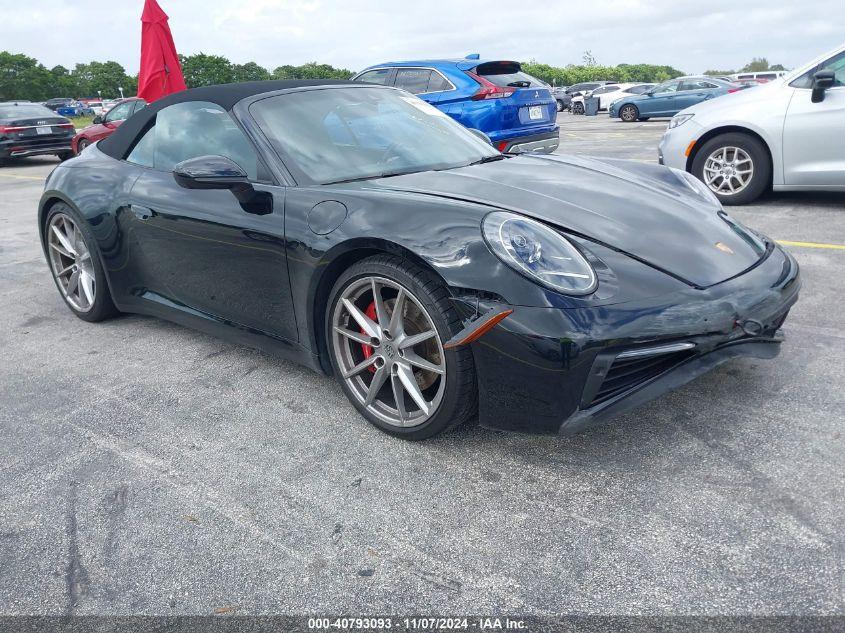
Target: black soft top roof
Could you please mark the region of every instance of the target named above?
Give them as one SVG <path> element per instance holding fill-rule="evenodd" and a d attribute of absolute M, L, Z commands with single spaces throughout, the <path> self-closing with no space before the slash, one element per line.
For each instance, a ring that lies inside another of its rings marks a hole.
<path fill-rule="evenodd" d="M 195 88 L 175 93 L 158 100 L 136 113 L 128 119 L 110 136 L 98 143 L 97 148 L 106 154 L 121 160 L 130 149 L 139 133 L 148 128 L 158 111 L 173 104 L 191 101 L 202 101 L 214 103 L 229 111 L 242 99 L 259 94 L 287 89 L 312 86 L 353 84 L 353 82 L 337 80 L 276 80 L 272 81 L 257 81 L 217 85 Z"/>

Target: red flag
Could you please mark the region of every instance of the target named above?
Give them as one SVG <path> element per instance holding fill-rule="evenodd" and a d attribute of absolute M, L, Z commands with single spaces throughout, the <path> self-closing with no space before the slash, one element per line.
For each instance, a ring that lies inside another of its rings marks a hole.
<path fill-rule="evenodd" d="M 141 19 L 142 23 L 141 56 L 137 95 L 148 102 L 152 102 L 166 95 L 186 89 L 174 42 L 168 24 L 168 17 L 155 0 L 146 0 Z"/>

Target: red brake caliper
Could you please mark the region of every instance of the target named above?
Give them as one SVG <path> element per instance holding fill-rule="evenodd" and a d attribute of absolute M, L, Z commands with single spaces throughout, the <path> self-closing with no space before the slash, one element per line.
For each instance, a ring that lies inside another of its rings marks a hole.
<path fill-rule="evenodd" d="M 377 318 L 376 314 L 375 303 L 371 302 L 365 310 L 365 315 L 375 322 Z M 373 355 L 374 351 L 373 346 L 362 344 L 362 351 L 365 359 L 369 359 Z M 376 369 L 374 365 L 372 365 L 367 369 L 372 373 L 374 373 Z M 362 329 L 359 331 L 363 334 L 366 332 Z"/>

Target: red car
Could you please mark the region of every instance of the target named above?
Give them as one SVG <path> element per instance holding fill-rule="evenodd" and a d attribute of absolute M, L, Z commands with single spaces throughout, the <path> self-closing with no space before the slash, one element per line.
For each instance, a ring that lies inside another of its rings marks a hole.
<path fill-rule="evenodd" d="M 118 101 L 105 115 L 95 117 L 92 124 L 78 132 L 72 140 L 72 149 L 75 154 L 79 154 L 85 147 L 108 136 L 116 130 L 120 125 L 124 121 L 135 112 L 145 107 L 147 103 L 143 99 L 134 97 Z"/>

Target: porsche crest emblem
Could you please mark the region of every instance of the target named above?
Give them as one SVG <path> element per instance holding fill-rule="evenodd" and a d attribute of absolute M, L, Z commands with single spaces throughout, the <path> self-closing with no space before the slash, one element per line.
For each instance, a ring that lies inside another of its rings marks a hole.
<path fill-rule="evenodd" d="M 717 242 L 715 245 L 717 249 L 728 254 L 732 255 L 735 253 L 734 252 L 730 247 L 725 244 L 721 242 Z"/>

